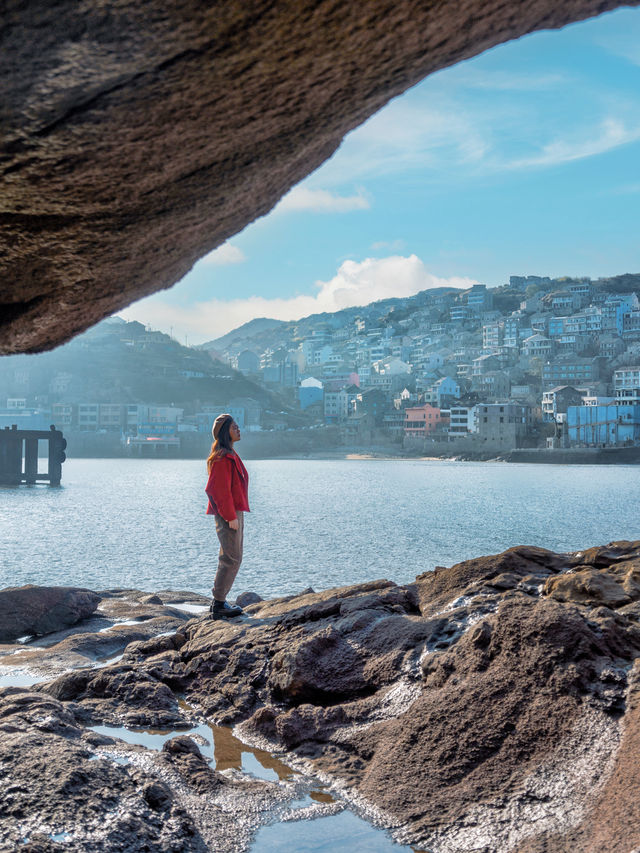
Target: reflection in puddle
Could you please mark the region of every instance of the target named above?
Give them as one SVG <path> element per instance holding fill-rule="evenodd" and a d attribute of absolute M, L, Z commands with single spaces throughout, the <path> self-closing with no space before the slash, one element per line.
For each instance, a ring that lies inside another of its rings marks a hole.
<path fill-rule="evenodd" d="M 260 828 L 250 849 L 252 853 L 289 853 L 294 850 L 298 853 L 357 853 L 361 851 L 375 851 L 375 853 L 397 853 L 404 851 L 422 852 L 414 848 L 402 846 L 395 843 L 384 830 L 376 827 L 349 811 L 343 811 L 338 814 L 321 817 L 314 819 L 273 824 Z"/>
<path fill-rule="evenodd" d="M 288 803 L 288 808 L 294 811 L 308 808 L 318 804 L 327 805 L 338 803 L 337 799 L 327 792 L 315 790 L 311 790 L 301 798 Z"/>
<path fill-rule="evenodd" d="M 176 730 L 158 729 L 149 729 L 141 730 L 122 727 L 100 726 L 91 726 L 91 730 L 99 734 L 119 739 L 128 743 L 141 746 L 159 752 L 168 740 L 180 735 L 186 735 L 190 736 L 201 735 L 207 742 L 207 746 L 198 744 L 204 756 L 211 760 L 212 752 L 209 741 L 210 733 L 207 725 L 200 725 L 189 729 Z"/>
<path fill-rule="evenodd" d="M 236 769 L 270 781 L 288 781 L 298 772 L 286 765 L 278 758 L 267 751 L 256 748 L 250 747 L 234 736 L 231 728 L 211 724 L 210 728 L 214 741 L 215 768 L 220 771 L 228 769 Z"/>
<path fill-rule="evenodd" d="M 336 801 L 334 797 L 330 794 L 326 792 L 313 790 L 309 794 L 310 798 L 315 801 L 320 803 L 327 804 L 332 803 Z"/>
<path fill-rule="evenodd" d="M 49 676 L 41 674 L 37 675 L 19 670 L 0 675 L 0 687 L 28 687 L 46 681 Z"/>
<path fill-rule="evenodd" d="M 289 819 L 260 828 L 251 847 L 251 853 L 289 853 L 294 850 L 298 853 L 356 853 L 360 851 L 374 851 L 378 853 L 423 852 L 394 843 L 387 833 L 349 811 L 343 811 L 337 814 L 325 815 L 298 821 Z M 251 747 L 239 740 L 228 727 L 204 724 L 200 724 L 187 730 L 171 730 L 161 729 L 135 730 L 122 727 L 92 726 L 92 731 L 154 750 L 160 750 L 167 741 L 179 735 L 193 737 L 205 757 L 218 771 L 235 770 L 269 781 L 290 781 L 298 772 L 267 751 Z M 289 808 L 294 812 L 299 809 L 336 803 L 335 798 L 320 786 L 311 790 L 301 799 L 289 803 Z M 129 758 L 104 751 L 98 756 L 122 764 L 131 763 Z"/>
<path fill-rule="evenodd" d="M 234 769 L 267 781 L 286 781 L 291 779 L 297 772 L 285 764 L 278 758 L 267 751 L 250 747 L 234 736 L 231 729 L 223 726 L 201 724 L 191 728 L 175 730 L 157 729 L 136 730 L 123 727 L 95 726 L 90 727 L 94 732 L 157 751 L 161 750 L 166 742 L 179 735 L 186 735 L 194 738 L 205 758 L 219 771 Z M 321 792 L 317 792 L 318 796 L 327 796 Z"/>

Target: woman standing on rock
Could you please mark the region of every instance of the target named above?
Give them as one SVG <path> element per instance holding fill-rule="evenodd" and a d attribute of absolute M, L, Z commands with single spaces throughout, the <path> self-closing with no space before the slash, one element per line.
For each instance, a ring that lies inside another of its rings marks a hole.
<path fill-rule="evenodd" d="M 240 458 L 234 449 L 234 444 L 241 439 L 240 429 L 231 415 L 225 412 L 215 419 L 212 430 L 213 442 L 207 465 L 209 476 L 205 491 L 209 499 L 207 513 L 215 516 L 216 531 L 220 544 L 218 566 L 213 588 L 213 601 L 210 608 L 212 619 L 238 617 L 243 611 L 239 606 L 227 604 L 226 598 L 238 572 L 243 554 L 244 512 L 249 512 L 248 495 L 248 474 Z"/>

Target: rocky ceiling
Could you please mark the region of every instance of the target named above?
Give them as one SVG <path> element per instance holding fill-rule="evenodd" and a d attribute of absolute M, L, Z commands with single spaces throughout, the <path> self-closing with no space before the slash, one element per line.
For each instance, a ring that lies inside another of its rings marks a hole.
<path fill-rule="evenodd" d="M 616 0 L 341 0 L 228 0 L 224 2 L 182 0 L 5 0 L 0 28 L 2 206 L 0 210 L 0 353 L 33 352 L 51 348 L 133 301 L 178 282 L 196 260 L 272 208 L 285 192 L 330 157 L 346 134 L 391 99 L 433 71 L 534 30 L 558 27 L 622 5 Z"/>

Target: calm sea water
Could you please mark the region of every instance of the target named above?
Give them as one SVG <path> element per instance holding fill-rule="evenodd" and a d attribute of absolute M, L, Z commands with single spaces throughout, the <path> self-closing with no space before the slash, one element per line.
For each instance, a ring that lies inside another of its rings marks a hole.
<path fill-rule="evenodd" d="M 251 514 L 246 517 L 245 559 L 233 591 L 253 590 L 265 597 L 293 593 L 311 585 L 315 590 L 378 578 L 408 583 L 420 572 L 520 544 L 534 544 L 557 550 L 574 550 L 620 538 L 640 539 L 640 466 L 563 466 L 433 461 L 319 460 L 249 461 Z M 44 486 L 0 489 L 0 587 L 31 583 L 81 585 L 96 589 L 119 587 L 188 589 L 210 594 L 218 547 L 213 520 L 205 515 L 204 463 L 188 460 L 68 460 L 63 468 L 63 486 L 57 490 Z"/>

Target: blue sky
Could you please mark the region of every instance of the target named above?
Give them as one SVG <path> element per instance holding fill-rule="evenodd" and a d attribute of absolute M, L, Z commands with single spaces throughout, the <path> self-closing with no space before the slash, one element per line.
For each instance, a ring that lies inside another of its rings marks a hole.
<path fill-rule="evenodd" d="M 476 280 L 496 287 L 514 274 L 603 276 L 640 270 L 640 9 L 624 9 L 560 30 L 532 34 L 433 75 L 398 98 L 350 134 L 333 157 L 287 195 L 275 209 L 197 263 L 179 284 L 119 312 L 194 344 L 209 340 L 259 315 L 290 319 L 450 283 L 459 287 Z"/>

